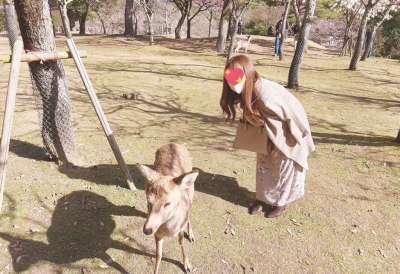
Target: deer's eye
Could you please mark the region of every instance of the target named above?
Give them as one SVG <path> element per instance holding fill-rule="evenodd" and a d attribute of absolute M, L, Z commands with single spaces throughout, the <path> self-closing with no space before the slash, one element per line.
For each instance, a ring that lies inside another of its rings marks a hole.
<path fill-rule="evenodd" d="M 168 202 L 164 204 L 164 207 L 167 207 L 172 203 Z"/>
<path fill-rule="evenodd" d="M 151 211 L 152 207 L 152 204 L 148 202 L 147 205 L 149 211 Z"/>

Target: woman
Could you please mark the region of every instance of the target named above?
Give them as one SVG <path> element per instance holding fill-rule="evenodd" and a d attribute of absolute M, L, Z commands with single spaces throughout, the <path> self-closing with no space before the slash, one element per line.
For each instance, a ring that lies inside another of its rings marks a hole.
<path fill-rule="evenodd" d="M 235 120 L 237 104 L 243 109 L 243 120 L 257 127 L 265 127 L 267 148 L 265 153 L 257 153 L 256 194 L 256 199 L 249 207 L 250 215 L 265 211 L 266 217 L 273 218 L 280 216 L 285 210 L 287 205 L 303 197 L 306 171 L 308 168 L 307 159 L 310 153 L 315 149 L 307 116 L 300 102 L 282 86 L 274 82 L 261 78 L 247 56 L 239 55 L 230 59 L 225 68 L 223 88 L 220 105 L 229 120 Z M 270 209 L 267 213 L 265 205 L 269 205 Z"/>

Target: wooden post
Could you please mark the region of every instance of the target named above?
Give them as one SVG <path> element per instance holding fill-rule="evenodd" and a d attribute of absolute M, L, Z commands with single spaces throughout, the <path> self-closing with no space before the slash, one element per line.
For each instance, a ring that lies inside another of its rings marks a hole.
<path fill-rule="evenodd" d="M 66 6 L 60 4 L 60 9 L 65 33 L 67 37 L 67 44 L 83 82 L 89 95 L 90 99 L 102 126 L 105 134 L 120 167 L 124 173 L 126 178 L 129 189 L 136 190 L 136 188 L 134 184 L 128 168 L 123 157 L 109 124 L 102 108 L 98 99 L 94 88 L 91 82 L 88 74 L 82 61 L 79 55 L 71 34 L 69 30 L 68 18 L 66 15 Z"/>
<path fill-rule="evenodd" d="M 9 79 L 5 109 L 3 121 L 3 125 L 1 138 L 0 149 L 0 212 L 1 210 L 5 186 L 6 168 L 6 164 L 8 156 L 13 121 L 15 109 L 16 95 L 18 87 L 18 82 L 20 70 L 21 62 L 20 63 L 23 46 L 22 40 L 18 39 L 15 43 L 13 47 L 13 54 Z"/>
<path fill-rule="evenodd" d="M 21 62 L 29 62 L 27 63 L 39 61 L 41 62 L 52 61 L 63 59 L 67 59 L 72 58 L 72 53 L 69 51 L 65 51 L 61 52 L 33 52 L 23 53 L 21 57 Z M 87 56 L 86 51 L 80 51 L 79 54 L 81 58 L 86 58 Z M 10 56 L 4 60 L 4 63 L 11 63 L 12 57 L 13 56 Z"/>

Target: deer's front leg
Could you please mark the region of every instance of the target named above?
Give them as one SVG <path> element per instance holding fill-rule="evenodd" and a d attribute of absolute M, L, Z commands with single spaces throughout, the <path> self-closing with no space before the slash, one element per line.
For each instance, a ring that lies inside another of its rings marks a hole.
<path fill-rule="evenodd" d="M 178 236 L 178 240 L 181 248 L 183 260 L 184 268 L 186 273 L 187 273 L 192 271 L 192 266 L 191 266 L 184 248 L 184 232 L 182 231 Z"/>
<path fill-rule="evenodd" d="M 163 239 L 157 238 L 155 235 L 156 247 L 156 263 L 155 267 L 154 274 L 157 274 L 159 270 L 159 268 L 161 261 L 162 257 Z"/>
<path fill-rule="evenodd" d="M 191 224 L 190 220 L 188 220 L 187 225 L 187 232 L 188 240 L 193 243 L 194 241 L 195 243 L 195 238 Z"/>

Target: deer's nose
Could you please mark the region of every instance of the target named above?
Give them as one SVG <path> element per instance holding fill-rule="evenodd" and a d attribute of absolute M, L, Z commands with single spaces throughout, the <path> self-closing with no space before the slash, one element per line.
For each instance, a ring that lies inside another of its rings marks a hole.
<path fill-rule="evenodd" d="M 143 233 L 146 235 L 151 235 L 153 232 L 152 228 L 146 228 L 144 225 L 143 229 Z"/>

